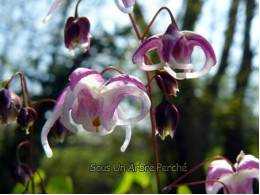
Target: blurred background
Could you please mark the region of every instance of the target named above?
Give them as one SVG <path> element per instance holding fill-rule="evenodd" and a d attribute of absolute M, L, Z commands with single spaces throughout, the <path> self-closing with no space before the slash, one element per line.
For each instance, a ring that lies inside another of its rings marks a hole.
<path fill-rule="evenodd" d="M 194 80 L 185 80 L 179 81 L 179 92 L 176 97 L 170 97 L 171 102 L 175 104 L 180 114 L 180 120 L 174 138 L 167 137 L 164 141 L 157 137 L 157 141 L 159 153 L 159 162 L 164 165 L 186 165 L 188 170 L 195 166 L 207 158 L 217 155 L 222 155 L 234 162 L 240 151 L 259 157 L 259 0 L 156 0 L 142 1 L 138 0 L 133 13 L 140 31 L 144 32 L 146 27 L 158 9 L 163 6 L 167 6 L 173 13 L 180 29 L 194 31 L 206 37 L 214 48 L 217 58 L 217 64 L 207 76 Z M 0 0 L 0 78 L 1 82 L 11 77 L 15 72 L 20 71 L 25 74 L 30 93 L 33 101 L 48 98 L 56 99 L 64 88 L 68 85 L 68 76 L 75 68 L 80 67 L 92 68 L 101 72 L 106 66 L 114 66 L 139 78 L 146 83 L 145 74 L 132 64 L 131 57 L 139 43 L 132 28 L 128 15 L 120 12 L 112 0 L 82 0 L 79 9 L 79 16 L 87 16 L 91 23 L 91 49 L 86 54 L 76 51 L 76 57 L 71 57 L 63 42 L 63 35 L 64 25 L 67 17 L 73 15 L 76 1 L 65 1 L 54 14 L 51 20 L 46 25 L 41 22 L 54 0 L 43 0 L 39 1 L 29 0 L 12 0 L 6 1 Z M 121 153 L 120 148 L 124 138 L 124 130 L 118 126 L 111 135 L 101 137 L 85 132 L 81 132 L 68 136 L 62 144 L 56 142 L 53 132 L 49 134 L 49 141 L 55 155 L 50 159 L 46 158 L 40 144 L 40 133 L 43 125 L 53 108 L 53 104 L 43 104 L 36 107 L 38 114 L 35 130 L 34 165 L 39 171 L 41 175 L 48 193 L 157 193 L 155 172 L 133 172 L 96 170 L 92 172 L 90 169 L 93 164 L 104 166 L 109 165 L 122 165 L 128 167 L 134 164 L 153 165 L 152 137 L 149 117 L 132 126 L 132 139 L 125 153 Z M 0 125 L 0 193 L 22 193 L 24 188 L 11 177 L 11 165 L 18 163 L 15 156 L 16 146 L 29 137 L 17 125 Z M 158 17 L 152 27 L 148 36 L 163 33 L 171 21 L 167 13 L 163 11 Z M 161 182 L 163 187 L 167 186 L 185 172 L 179 171 L 161 171 Z M 183 188 L 173 189 L 170 193 L 205 193 L 205 184 Z M 181 182 L 197 181 L 206 179 L 206 165 Z M 202 66 L 204 62 L 203 52 L 199 49 L 195 48 L 192 60 L 196 67 Z M 136 102 L 129 98 L 122 103 L 123 108 L 132 113 L 139 112 L 134 109 Z M 161 92 L 157 86 L 153 85 L 154 108 L 161 100 Z M 11 90 L 21 95 L 19 79 L 15 79 L 12 83 Z M 25 145 L 21 150 L 20 157 L 22 161 L 28 162 L 28 149 Z M 113 70 L 104 74 L 107 79 L 117 74 Z M 157 57 L 154 51 L 149 58 L 155 61 Z M 40 183 L 40 178 L 36 178 L 36 183 Z"/>

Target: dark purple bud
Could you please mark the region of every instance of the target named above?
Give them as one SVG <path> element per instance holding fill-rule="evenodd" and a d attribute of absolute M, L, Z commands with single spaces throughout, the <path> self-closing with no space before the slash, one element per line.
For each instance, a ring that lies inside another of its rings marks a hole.
<path fill-rule="evenodd" d="M 2 119 L 2 123 L 5 124 L 7 123 L 8 117 L 8 112 L 11 101 L 11 92 L 9 90 L 5 89 L 3 89 L 2 91 L 1 89 L 0 96 L 0 116 Z"/>
<path fill-rule="evenodd" d="M 58 119 L 55 123 L 54 126 L 53 126 L 51 131 L 53 132 L 58 141 L 58 142 L 63 143 L 66 137 L 69 133 L 70 131 L 66 128 L 61 120 L 62 119 Z"/>
<path fill-rule="evenodd" d="M 64 37 L 65 45 L 70 51 L 73 56 L 74 54 L 73 49 L 77 47 L 84 52 L 86 52 L 90 47 L 90 37 L 91 39 L 90 30 L 90 23 L 88 19 L 89 18 L 83 17 L 78 18 L 76 17 L 69 17 L 67 20 L 65 27 L 64 33 Z"/>
<path fill-rule="evenodd" d="M 163 100 L 160 104 L 155 107 L 154 111 L 155 115 L 156 127 L 158 131 L 161 138 L 164 139 L 165 139 L 166 136 L 169 135 L 173 138 L 175 130 L 177 126 L 179 118 L 179 114 L 177 108 L 171 103 L 167 101 Z"/>
<path fill-rule="evenodd" d="M 178 83 L 176 79 L 170 75 L 167 71 L 163 70 L 161 71 L 159 70 L 157 74 L 158 75 L 160 76 L 165 87 L 166 91 L 167 94 L 171 95 L 176 96 L 177 92 L 179 91 L 178 87 Z M 160 81 L 159 82 L 158 77 L 155 77 L 155 79 L 159 87 L 162 89 L 162 85 Z"/>
<path fill-rule="evenodd" d="M 14 93 L 13 93 L 6 89 L 4 89 L 0 91 L 0 117 L 2 120 L 0 121 L 4 124 L 15 121 L 21 107 L 21 102 L 19 96 L 18 96 Z"/>
<path fill-rule="evenodd" d="M 14 165 L 12 168 L 12 174 L 14 179 L 18 182 L 25 186 L 26 186 L 27 181 L 30 179 L 32 179 L 33 175 L 28 165 L 22 164 L 17 164 L 19 165 Z"/>
<path fill-rule="evenodd" d="M 18 116 L 17 119 L 17 123 L 20 124 L 23 129 L 27 129 L 29 127 L 33 125 L 34 121 L 35 121 L 37 116 L 37 112 L 32 108 L 28 107 L 23 107 L 20 111 Z"/>

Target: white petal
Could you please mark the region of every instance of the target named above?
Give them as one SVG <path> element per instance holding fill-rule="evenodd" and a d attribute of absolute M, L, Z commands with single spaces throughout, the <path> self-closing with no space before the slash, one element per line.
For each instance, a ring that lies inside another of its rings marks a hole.
<path fill-rule="evenodd" d="M 47 157 L 50 158 L 51 158 L 53 154 L 51 149 L 49 145 L 47 137 L 49 132 L 51 128 L 54 124 L 60 117 L 61 116 L 62 106 L 60 106 L 56 108 L 48 119 L 43 127 L 41 134 L 41 141 L 42 145 Z"/>

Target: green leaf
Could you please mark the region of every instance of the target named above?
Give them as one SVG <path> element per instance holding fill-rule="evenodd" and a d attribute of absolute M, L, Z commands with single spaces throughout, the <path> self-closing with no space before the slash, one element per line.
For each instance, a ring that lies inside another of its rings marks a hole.
<path fill-rule="evenodd" d="M 40 184 L 41 183 L 41 179 L 44 181 L 46 175 L 44 171 L 42 169 L 38 169 L 37 172 L 34 173 L 34 183 L 36 184 Z M 40 177 L 39 175 L 40 173 Z"/>
<path fill-rule="evenodd" d="M 129 192 L 130 189 L 133 183 L 134 178 L 134 174 L 131 172 L 125 172 L 123 177 L 121 181 L 117 187 L 114 191 L 113 193 L 116 194 L 124 194 L 128 192 Z"/>
<path fill-rule="evenodd" d="M 73 192 L 73 183 L 71 178 L 69 177 L 62 177 L 54 176 L 49 179 L 48 182 L 46 186 L 46 191 L 47 193 L 56 194 L 72 194 Z"/>
<path fill-rule="evenodd" d="M 188 186 L 181 186 L 177 188 L 177 194 L 192 194 L 192 193 Z"/>
<path fill-rule="evenodd" d="M 134 175 L 134 181 L 141 186 L 143 187 L 141 188 L 145 188 L 148 187 L 150 183 L 150 179 L 147 174 L 146 172 L 135 172 Z"/>
<path fill-rule="evenodd" d="M 23 184 L 17 183 L 13 189 L 12 192 L 12 194 L 22 194 L 25 190 L 25 186 L 21 185 Z"/>

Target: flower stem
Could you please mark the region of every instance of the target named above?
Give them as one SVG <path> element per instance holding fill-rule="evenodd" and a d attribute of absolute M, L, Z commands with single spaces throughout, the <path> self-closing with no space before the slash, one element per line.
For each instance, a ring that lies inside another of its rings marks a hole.
<path fill-rule="evenodd" d="M 22 142 L 17 146 L 16 151 L 16 157 L 17 161 L 19 164 L 23 164 L 20 159 L 19 155 L 21 147 L 25 145 L 29 144 L 29 141 L 27 140 Z"/>
<path fill-rule="evenodd" d="M 161 7 L 154 16 L 153 18 L 147 27 L 142 37 L 141 38 L 142 42 L 143 41 L 145 37 L 150 29 L 150 28 L 160 12 L 163 10 L 167 10 L 168 14 L 169 13 L 172 23 L 174 23 L 177 28 L 177 25 L 175 19 L 173 15 L 169 9 L 170 8 L 165 7 Z"/>
<path fill-rule="evenodd" d="M 153 105 L 152 93 L 151 82 L 148 81 L 152 80 L 150 78 L 150 73 L 145 71 L 148 84 L 147 85 L 148 91 L 148 95 L 151 103 L 150 112 L 150 117 L 152 132 L 153 147 L 154 155 L 154 161 L 156 176 L 157 181 L 157 185 L 158 193 L 161 193 L 161 188 L 160 175 L 158 169 L 158 162 L 159 162 L 157 145 L 156 140 L 156 128 L 154 116 Z M 139 40 L 142 41 L 140 34 L 137 27 L 134 19 L 131 13 L 129 13 L 129 16 L 132 23 L 132 25 Z M 146 63 L 151 63 L 151 62 L 146 55 L 145 58 Z"/>
<path fill-rule="evenodd" d="M 78 6 L 81 0 L 78 0 L 75 8 L 75 15 L 74 13 L 75 18 L 78 18 Z"/>
<path fill-rule="evenodd" d="M 102 70 L 100 74 L 103 75 L 106 71 L 111 70 L 113 70 L 121 74 L 124 74 L 121 70 L 115 67 L 111 66 L 108 67 L 103 70 Z"/>
<path fill-rule="evenodd" d="M 218 183 L 222 184 L 228 195 L 229 193 L 230 195 L 230 192 L 228 188 L 223 182 L 216 180 L 212 180 L 206 181 L 208 180 L 203 180 L 201 181 L 197 181 L 185 183 L 179 184 L 174 184 L 176 185 L 170 187 L 174 187 L 185 186 L 195 185 L 207 183 Z"/>
<path fill-rule="evenodd" d="M 54 99 L 42 99 L 38 101 L 37 101 L 33 103 L 32 102 L 32 107 L 34 107 L 38 105 L 46 102 L 50 102 L 54 104 L 56 104 L 56 100 Z"/>

